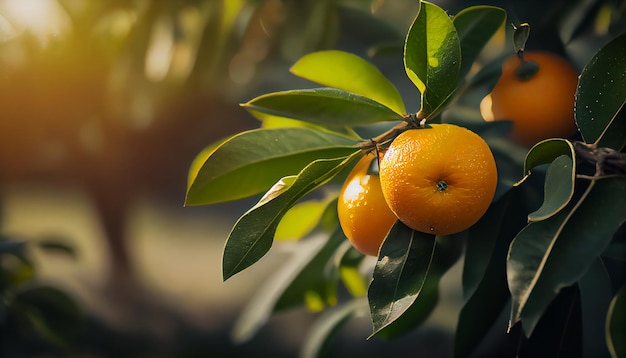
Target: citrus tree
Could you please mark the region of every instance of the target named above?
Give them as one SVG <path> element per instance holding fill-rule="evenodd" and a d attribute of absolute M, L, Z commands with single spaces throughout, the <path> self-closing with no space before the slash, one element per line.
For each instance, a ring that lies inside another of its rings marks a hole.
<path fill-rule="evenodd" d="M 626 117 L 626 33 L 601 46 L 581 72 L 567 69 L 551 55 L 536 55 L 523 51 L 530 35 L 528 24 L 515 24 L 511 39 L 513 51 L 476 71 L 475 62 L 494 34 L 506 27 L 506 11 L 492 6 L 471 6 L 451 16 L 437 5 L 423 1 L 404 41 L 403 61 L 406 74 L 419 92 L 419 111 L 408 114 L 400 92 L 372 63 L 351 53 L 335 50 L 315 52 L 304 56 L 291 67 L 291 73 L 321 86 L 259 95 L 241 106 L 260 121 L 261 128 L 240 133 L 208 146 L 191 164 L 185 205 L 207 205 L 259 195 L 258 202 L 236 221 L 222 252 L 224 281 L 257 263 L 277 242 L 297 239 L 293 256 L 253 299 L 234 330 L 239 341 L 251 337 L 273 312 L 304 305 L 314 311 L 332 307 L 319 317 L 303 347 L 302 355 L 315 356 L 322 353 L 340 327 L 353 315 L 366 310 L 371 317 L 372 337 L 396 338 L 419 327 L 438 304 L 438 282 L 451 267 L 462 259 L 464 304 L 458 318 L 454 352 L 457 357 L 489 352 L 525 355 L 625 356 L 624 335 L 626 236 Z M 488 103 L 481 103 L 482 118 L 465 114 L 464 107 L 476 93 L 488 94 Z M 544 131 L 544 122 L 565 121 Z M 506 311 L 508 325 L 498 319 Z M 513 94 L 504 94 L 511 87 L 517 87 Z M 520 130 L 530 131 L 532 135 L 519 135 Z"/>

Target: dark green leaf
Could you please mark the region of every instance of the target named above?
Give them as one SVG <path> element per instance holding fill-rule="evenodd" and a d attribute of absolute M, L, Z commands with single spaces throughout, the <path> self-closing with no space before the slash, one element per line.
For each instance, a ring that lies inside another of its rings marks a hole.
<path fill-rule="evenodd" d="M 244 309 L 237 321 L 233 330 L 233 339 L 237 342 L 244 342 L 249 340 L 267 321 L 277 308 L 279 300 L 283 300 L 281 304 L 284 308 L 303 303 L 304 293 L 307 287 L 303 287 L 303 279 L 312 279 L 311 285 L 317 285 L 317 282 L 326 280 L 321 272 L 336 248 L 346 239 L 339 230 L 329 238 L 319 236 L 306 239 L 298 243 L 294 248 L 290 257 L 284 265 L 261 286 L 259 290 Z M 301 288 L 296 292 L 300 295 L 294 298 L 292 294 L 287 295 L 287 289 L 295 293 L 294 283 Z"/>
<path fill-rule="evenodd" d="M 386 106 L 366 97 L 341 90 L 332 88 L 318 88 L 314 89 L 295 90 L 272 93 L 260 96 L 242 105 L 244 108 L 277 116 L 295 119 L 331 127 L 355 126 L 387 121 L 398 121 L 404 118 Z"/>
<path fill-rule="evenodd" d="M 275 184 L 256 205 L 244 214 L 235 224 L 229 236 L 224 250 L 223 265 L 223 276 L 225 280 L 240 271 L 248 267 L 265 255 L 272 245 L 275 232 L 279 222 L 286 212 L 300 199 L 313 190 L 329 181 L 361 153 L 356 151 L 351 156 L 332 159 L 321 159 L 313 162 L 307 166 L 296 176 L 285 177 Z"/>
<path fill-rule="evenodd" d="M 532 169 L 538 166 L 551 163 L 558 157 L 565 154 L 571 158 L 575 158 L 575 152 L 572 143 L 564 139 L 555 138 L 553 139 L 549 139 L 539 142 L 530 149 L 526 156 L 524 164 L 524 174 L 528 175 Z"/>
<path fill-rule="evenodd" d="M 490 207 L 487 212 L 479 222 L 469 229 L 466 247 L 463 274 L 463 287 L 465 302 L 460 313 L 455 338 L 455 357 L 468 357 L 479 346 L 501 314 L 510 297 L 506 279 L 506 263 L 505 259 L 510 242 L 526 223 L 526 211 L 523 204 L 524 187 L 514 187 Z M 506 326 L 500 328 L 504 330 Z"/>
<path fill-rule="evenodd" d="M 275 128 L 271 129 L 257 129 L 238 134 L 200 153 L 192 165 L 189 174 L 190 178 L 187 192 L 186 205 L 202 205 L 238 199 L 262 193 L 282 177 L 295 174 L 313 160 L 324 158 L 334 158 L 346 155 L 356 150 L 357 141 L 339 135 L 308 128 Z"/>
<path fill-rule="evenodd" d="M 381 338 L 389 340 L 401 337 L 416 329 L 427 320 L 436 307 L 439 300 L 439 282 L 443 273 L 437 272 L 428 272 L 420 291 L 414 302 L 395 320 L 372 335 Z"/>
<path fill-rule="evenodd" d="M 506 17 L 506 12 L 501 8 L 490 6 L 473 6 L 464 9 L 455 15 L 453 19 L 453 23 L 457 30 L 461 48 L 462 59 L 459 77 L 461 79 L 468 73 L 475 60 L 483 48 L 491 38 L 502 25 Z"/>
<path fill-rule="evenodd" d="M 408 76 L 422 94 L 421 111 L 427 119 L 434 115 L 441 106 L 455 90 L 461 64 L 461 49 L 457 32 L 452 21 L 446 12 L 436 5 L 422 1 L 420 10 L 409 30 L 405 43 L 404 60 L 406 72 Z"/>
<path fill-rule="evenodd" d="M 326 356 L 326 353 L 336 334 L 347 321 L 353 316 L 362 312 L 367 314 L 368 304 L 366 298 L 357 298 L 346 303 L 330 309 L 319 317 L 308 331 L 300 352 L 300 357 L 321 357 Z"/>
<path fill-rule="evenodd" d="M 373 280 L 370 284 L 368 295 L 373 326 L 373 336 L 400 317 L 414 302 L 419 294 L 426 279 L 431 263 L 435 246 L 435 236 L 414 231 L 399 221 L 397 221 L 390 231 L 381 248 L 378 260 L 373 273 Z"/>
<path fill-rule="evenodd" d="M 77 339 L 79 330 L 83 319 L 83 314 L 79 307 L 73 299 L 65 293 L 53 287 L 36 286 L 30 286 L 19 290 L 10 309 L 21 319 L 26 321 L 35 332 L 46 339 L 51 341 L 58 345 L 65 346 L 69 346 Z"/>
<path fill-rule="evenodd" d="M 528 340 L 521 338 L 522 342 L 516 356 L 521 357 L 557 357 L 582 358 L 582 334 L 581 311 L 578 287 L 574 285 L 563 288 L 549 305 L 537 325 L 535 330 Z"/>
<path fill-rule="evenodd" d="M 626 317 L 626 286 L 623 286 L 613 298 L 610 304 L 607 317 L 606 336 L 607 334 L 607 344 L 612 357 L 626 357 L 626 340 L 624 339 L 626 336 L 626 320 L 623 318 Z"/>
<path fill-rule="evenodd" d="M 580 294 L 581 304 L 583 339 L 583 356 L 588 357 L 608 357 L 609 353 L 607 349 L 605 329 L 606 323 L 606 313 L 608 310 L 613 293 L 611 285 L 611 281 L 605 266 L 600 259 L 596 259 L 588 270 L 581 278 L 578 283 Z"/>
<path fill-rule="evenodd" d="M 59 253 L 67 256 L 71 258 L 76 258 L 77 255 L 76 250 L 72 245 L 64 243 L 62 238 L 49 237 L 36 243 L 37 245 L 48 252 L 53 253 Z"/>
<path fill-rule="evenodd" d="M 524 52 L 525 46 L 530 34 L 530 25 L 527 23 L 522 23 L 514 28 L 513 37 L 513 44 L 515 53 Z"/>
<path fill-rule="evenodd" d="M 424 282 L 420 291 L 413 303 L 394 321 L 376 333 L 376 337 L 387 339 L 393 339 L 404 335 L 416 329 L 427 320 L 437 305 L 439 298 L 439 283 L 444 273 L 457 262 L 463 250 L 463 234 L 458 235 L 444 236 L 437 236 L 431 263 Z"/>
<path fill-rule="evenodd" d="M 607 247 L 601 256 L 613 259 L 613 260 L 626 261 L 626 222 L 617 232 L 611 243 Z"/>
<path fill-rule="evenodd" d="M 290 71 L 296 75 L 322 85 L 339 89 L 369 98 L 390 108 L 401 115 L 405 114 L 405 107 L 401 96 L 395 87 L 374 65 L 358 56 L 347 52 L 335 50 L 328 50 L 311 53 L 303 57 L 291 67 Z"/>
<path fill-rule="evenodd" d="M 522 319 L 526 334 L 530 335 L 543 312 L 561 288 L 574 284 L 582 277 L 594 261 L 610 243 L 614 233 L 626 219 L 626 179 L 619 177 L 613 177 L 593 181 L 579 201 L 571 204 L 563 210 L 548 219 L 530 224 L 519 233 L 511 245 L 507 262 L 507 273 L 509 286 L 513 299 L 511 325 Z"/>
<path fill-rule="evenodd" d="M 546 174 L 544 189 L 544 201 L 540 208 L 528 215 L 529 222 L 544 220 L 554 215 L 568 204 L 574 193 L 574 187 L 576 171 L 574 163 L 571 157 L 567 155 L 561 155 L 554 160 L 550 165 Z"/>
<path fill-rule="evenodd" d="M 626 115 L 624 108 L 626 101 L 626 87 L 624 83 L 626 76 L 626 58 L 623 53 L 626 46 L 626 33 L 622 35 L 614 39 L 597 52 L 583 70 L 580 76 L 576 95 L 575 114 L 576 122 L 585 141 L 590 144 L 595 144 L 600 147 L 607 147 L 620 150 L 626 142 Z"/>

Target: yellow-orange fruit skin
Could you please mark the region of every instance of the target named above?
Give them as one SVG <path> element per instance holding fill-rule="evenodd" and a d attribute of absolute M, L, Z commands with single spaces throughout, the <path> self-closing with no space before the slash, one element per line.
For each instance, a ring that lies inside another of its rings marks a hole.
<path fill-rule="evenodd" d="M 366 255 L 377 256 L 381 245 L 390 229 L 398 219 L 389 208 L 386 203 L 383 196 L 378 175 L 367 173 L 372 161 L 376 159 L 375 155 L 371 153 L 359 160 L 348 176 L 340 191 L 337 208 L 340 224 L 346 236 L 355 248 Z"/>
<path fill-rule="evenodd" d="M 448 235 L 462 231 L 473 225 L 484 215 L 494 196 L 497 184 L 497 170 L 495 161 L 490 149 L 484 140 L 476 134 L 459 126 L 447 124 L 432 124 L 430 128 L 408 130 L 399 135 L 391 144 L 380 163 L 380 177 L 383 194 L 389 207 L 402 222 L 414 230 L 439 235 Z"/>
<path fill-rule="evenodd" d="M 575 94 L 578 82 L 578 72 L 567 60 L 553 54 L 545 52 L 524 52 L 524 61 L 531 61 L 539 64 L 539 71 L 529 79 L 525 80 L 520 79 L 516 73 L 521 63 L 519 58 L 516 54 L 508 58 L 503 62 L 501 76 L 490 94 L 481 101 L 480 110 L 485 121 L 502 120 L 513 120 L 512 138 L 521 145 L 530 146 L 544 139 L 555 137 L 562 137 L 566 138 L 574 134 L 577 129 L 574 117 Z"/>

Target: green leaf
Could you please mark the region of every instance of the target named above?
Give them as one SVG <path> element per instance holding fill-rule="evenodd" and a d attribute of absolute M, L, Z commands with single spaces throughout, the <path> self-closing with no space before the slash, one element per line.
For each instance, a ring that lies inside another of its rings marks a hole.
<path fill-rule="evenodd" d="M 368 295 L 373 326 L 373 336 L 400 317 L 414 302 L 419 294 L 426 279 L 431 263 L 435 246 L 435 236 L 418 232 L 409 228 L 398 220 L 384 241 L 380 251 L 378 260 L 373 273 L 373 279 L 369 286 Z"/>
<path fill-rule="evenodd" d="M 529 37 L 530 33 L 530 25 L 527 23 L 522 23 L 514 28 L 513 37 L 513 45 L 515 53 L 519 53 L 525 50 L 526 43 Z"/>
<path fill-rule="evenodd" d="M 459 74 L 459 78 L 463 78 L 470 70 L 476 58 L 487 43 L 503 24 L 506 18 L 506 12 L 501 8 L 490 6 L 473 6 L 464 9 L 455 15 L 453 19 L 453 23 L 458 33 L 461 49 L 462 60 Z"/>
<path fill-rule="evenodd" d="M 583 357 L 581 354 L 583 347 L 581 313 L 579 291 L 576 285 L 565 287 L 557 293 L 555 293 L 555 298 L 546 309 L 544 314 L 538 323 L 530 339 L 521 342 L 520 347 L 515 356 L 522 357 Z M 520 336 L 518 339 L 524 339 Z"/>
<path fill-rule="evenodd" d="M 43 239 L 37 242 L 37 245 L 42 249 L 50 253 L 55 253 L 64 255 L 69 258 L 76 259 L 78 255 L 74 246 L 65 242 L 66 239 L 59 237 L 50 236 Z"/>
<path fill-rule="evenodd" d="M 275 232 L 279 222 L 288 210 L 300 199 L 313 190 L 328 182 L 353 160 L 359 156 L 360 152 L 356 152 L 349 156 L 331 159 L 320 159 L 309 164 L 296 176 L 284 177 L 273 186 L 254 207 L 241 216 L 234 226 L 227 240 L 224 251 L 223 264 L 223 276 L 225 280 L 256 262 L 265 255 L 272 245 Z"/>
<path fill-rule="evenodd" d="M 27 322 L 32 330 L 42 337 L 60 346 L 70 347 L 77 342 L 80 330 L 83 324 L 83 312 L 73 299 L 64 292 L 52 287 L 44 286 L 27 286 L 22 288 L 17 292 L 12 305 L 11 310 Z"/>
<path fill-rule="evenodd" d="M 626 340 L 623 339 L 626 337 L 626 320 L 623 318 L 626 317 L 626 286 L 622 286 L 618 293 L 613 297 L 608 311 L 606 329 L 605 328 L 606 334 L 607 344 L 612 357 L 614 358 L 626 356 Z"/>
<path fill-rule="evenodd" d="M 306 55 L 293 65 L 290 70 L 293 74 L 324 86 L 332 87 L 369 98 L 390 108 L 400 115 L 404 115 L 406 111 L 402 98 L 395 87 L 374 65 L 358 56 L 347 52 L 334 50 L 316 52 Z"/>
<path fill-rule="evenodd" d="M 403 120 L 403 117 L 386 106 L 366 97 L 341 90 L 332 88 L 319 88 L 315 89 L 293 90 L 267 94 L 257 97 L 242 105 L 244 108 L 277 116 L 295 119 L 330 127 L 356 126 L 385 121 L 396 121 Z"/>
<path fill-rule="evenodd" d="M 484 216 L 468 231 L 463 272 L 463 289 L 465 302 L 460 312 L 455 336 L 454 353 L 455 357 L 469 357 L 476 350 L 497 320 L 504 309 L 510 297 L 506 279 L 506 264 L 505 260 L 510 242 L 515 236 L 526 224 L 526 212 L 523 198 L 525 194 L 522 187 L 514 187 L 502 196 L 499 200 L 492 204 Z"/>
<path fill-rule="evenodd" d="M 298 240 L 311 233 L 318 224 L 329 202 L 328 198 L 323 200 L 310 200 L 301 202 L 293 206 L 282 218 L 277 228 L 275 235 L 274 240 Z"/>
<path fill-rule="evenodd" d="M 529 222 L 544 220 L 554 215 L 565 207 L 569 202 L 573 196 L 576 171 L 574 163 L 571 157 L 567 155 L 561 155 L 554 160 L 550 165 L 546 174 L 544 189 L 544 201 L 540 208 L 528 215 Z"/>
<path fill-rule="evenodd" d="M 186 201 L 185 205 L 203 205 L 239 199 L 262 193 L 282 177 L 298 173 L 303 167 L 314 160 L 322 158 L 334 158 L 350 154 L 356 150 L 357 141 L 335 134 L 307 128 L 276 128 L 272 129 L 256 129 L 240 133 L 208 148 L 199 154 L 190 169 Z"/>
<path fill-rule="evenodd" d="M 321 126 L 306 122 L 294 119 L 283 117 L 273 115 L 252 110 L 247 110 L 250 114 L 261 122 L 261 128 L 275 128 L 294 127 L 298 127 L 311 128 L 323 131 L 327 131 L 327 129 Z"/>
<path fill-rule="evenodd" d="M 298 274 L 289 284 L 276 303 L 274 311 L 284 310 L 299 305 L 306 303 L 305 295 L 314 293 L 319 297 L 323 308 L 335 305 L 337 300 L 336 294 L 336 290 L 339 279 L 339 269 L 334 261 L 335 256 L 340 247 L 346 243 L 347 239 L 341 230 L 337 229 L 330 237 L 323 248 L 319 252 Z M 297 251 L 303 250 L 298 245 L 293 249 Z"/>
<path fill-rule="evenodd" d="M 546 220 L 531 223 L 518 234 L 511 245 L 507 262 L 507 278 L 513 301 L 511 316 L 511 326 L 521 319 L 526 334 L 530 335 L 547 306 L 560 290 L 577 282 L 609 244 L 615 232 L 626 219 L 626 179 L 618 176 L 593 181 L 577 203 L 572 203 L 555 215 Z"/>
<path fill-rule="evenodd" d="M 368 284 L 359 269 L 364 259 L 364 255 L 355 249 L 347 239 L 342 247 L 338 250 L 339 258 L 339 269 L 340 277 L 347 291 L 354 297 L 363 297 L 367 295 L 367 286 Z"/>
<path fill-rule="evenodd" d="M 553 138 L 542 141 L 534 145 L 527 154 L 524 163 L 524 174 L 529 175 L 532 169 L 541 165 L 552 163 L 556 158 L 562 155 L 566 155 L 571 158 L 575 158 L 575 151 L 572 143 L 567 140 L 558 138 Z"/>
<path fill-rule="evenodd" d="M 433 116 L 441 106 L 455 90 L 461 65 L 461 48 L 457 32 L 453 23 L 446 12 L 439 7 L 428 2 L 422 2 L 419 12 L 409 30 L 405 43 L 404 60 L 406 73 L 410 79 L 416 86 L 422 95 L 421 111 L 425 118 Z"/>
<path fill-rule="evenodd" d="M 363 313 L 367 314 L 368 303 L 366 299 L 362 298 L 357 298 L 346 303 L 330 309 L 325 312 L 315 321 L 313 325 L 308 331 L 300 352 L 300 357 L 321 357 L 325 356 L 333 339 L 337 333 L 351 317 Z"/>
<path fill-rule="evenodd" d="M 453 235 L 449 236 L 437 236 L 434 250 L 430 266 L 421 289 L 414 301 L 398 318 L 376 333 L 376 336 L 384 339 L 395 339 L 413 331 L 426 321 L 434 310 L 437 305 L 439 298 L 439 283 L 445 272 L 457 262 L 463 250 L 463 242 L 462 235 Z"/>
<path fill-rule="evenodd" d="M 312 262 L 318 260 L 317 257 L 322 256 L 327 257 L 327 253 L 322 254 L 328 246 L 333 246 L 344 239 L 340 236 L 338 239 L 336 235 L 329 238 L 320 236 L 309 238 L 298 243 L 296 249 L 292 250 L 292 255 L 288 258 L 286 263 L 269 278 L 258 290 L 243 310 L 236 322 L 233 330 L 232 335 L 234 341 L 240 343 L 247 341 L 255 335 L 258 331 L 268 320 L 275 309 L 278 301 L 287 289 L 298 276 L 308 267 L 313 267 Z"/>
<path fill-rule="evenodd" d="M 593 143 L 600 147 L 608 147 L 618 150 L 622 148 L 626 141 L 626 114 L 624 108 L 626 101 L 626 87 L 624 83 L 626 76 L 626 58 L 623 53 L 626 46 L 626 33 L 614 39 L 597 52 L 583 70 L 580 76 L 576 94 L 575 113 L 575 118 L 580 131 L 586 143 Z"/>
<path fill-rule="evenodd" d="M 603 313 L 608 311 L 611 299 L 613 294 L 609 275 L 601 259 L 596 259 L 588 270 L 581 278 L 578 283 L 580 294 L 582 321 L 583 345 L 583 357 L 608 357 L 609 353 L 607 349 L 605 332 L 606 320 L 606 315 Z"/>

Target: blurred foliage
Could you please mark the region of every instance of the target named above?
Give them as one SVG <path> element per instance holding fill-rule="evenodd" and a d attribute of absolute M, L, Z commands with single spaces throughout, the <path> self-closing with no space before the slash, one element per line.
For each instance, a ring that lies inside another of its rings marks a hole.
<path fill-rule="evenodd" d="M 0 235 L 0 353 L 4 356 L 11 356 L 23 354 L 27 352 L 69 352 L 76 346 L 80 328 L 83 322 L 83 313 L 81 309 L 71 296 L 61 289 L 44 283 L 37 279 L 35 266 L 31 257 L 34 244 Z M 61 242 L 46 241 L 41 243 L 46 250 L 53 246 L 55 250 L 61 250 L 65 252 L 71 252 L 71 248 Z"/>

